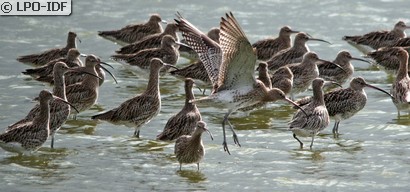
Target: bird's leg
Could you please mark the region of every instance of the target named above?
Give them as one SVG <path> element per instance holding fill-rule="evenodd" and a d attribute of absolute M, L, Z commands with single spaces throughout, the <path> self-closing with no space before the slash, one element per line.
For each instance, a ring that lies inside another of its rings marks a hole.
<path fill-rule="evenodd" d="M 316 133 L 317 132 L 315 132 L 312 137 L 310 148 L 311 149 L 312 149 L 314 140 Z"/>
<path fill-rule="evenodd" d="M 54 133 L 51 137 L 51 147 L 53 150 L 54 146 Z"/>
<path fill-rule="evenodd" d="M 223 143 L 224 151 L 226 151 L 230 156 L 230 154 L 226 141 L 225 125 L 225 123 L 227 120 L 227 118 L 224 118 L 222 123 L 223 133 Z M 230 114 L 228 112 L 226 116 L 225 114 L 225 117 Z"/>
<path fill-rule="evenodd" d="M 74 114 L 73 116 L 73 120 L 76 120 L 77 116 L 77 114 Z"/>
<path fill-rule="evenodd" d="M 293 136 L 300 144 L 300 148 L 303 149 L 303 144 L 297 137 L 295 133 L 294 132 Z"/>
<path fill-rule="evenodd" d="M 338 120 L 336 120 L 332 131 L 334 136 L 334 138 L 338 138 L 338 129 L 340 121 Z"/>
<path fill-rule="evenodd" d="M 139 138 L 140 130 L 138 129 L 136 129 L 134 133 L 134 136 L 137 138 Z"/>
<path fill-rule="evenodd" d="M 237 135 L 234 129 L 232 124 L 230 123 L 229 119 L 227 119 L 228 125 L 229 125 L 231 130 L 233 134 L 234 143 L 238 145 L 240 148 L 241 146 L 238 139 Z"/>
<path fill-rule="evenodd" d="M 182 168 L 182 163 L 180 163 L 180 169 L 179 169 L 181 172 Z"/>
<path fill-rule="evenodd" d="M 199 171 L 199 163 L 197 163 L 197 171 Z"/>

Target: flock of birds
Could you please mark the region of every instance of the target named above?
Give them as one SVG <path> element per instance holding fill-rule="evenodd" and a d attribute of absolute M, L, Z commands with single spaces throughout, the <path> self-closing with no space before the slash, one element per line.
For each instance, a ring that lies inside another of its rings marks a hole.
<path fill-rule="evenodd" d="M 297 109 L 289 125 L 294 137 L 303 149 L 303 142 L 297 137 L 311 137 L 310 149 L 312 148 L 315 136 L 329 125 L 331 116 L 335 119 L 333 133 L 336 138 L 340 121 L 351 117 L 365 107 L 367 99 L 364 87 L 374 88 L 388 95 L 397 107 L 398 113 L 410 110 L 410 79 L 408 73 L 408 67 L 410 39 L 406 38 L 405 29 L 410 28 L 400 20 L 391 31 L 378 31 L 356 36 L 346 36 L 342 38 L 354 46 L 367 46 L 376 50 L 366 53 L 366 57 L 373 59 L 376 64 L 397 74 L 390 93 L 367 83 L 362 77 L 352 77 L 355 70 L 350 60 L 356 60 L 371 63 L 370 61 L 353 57 L 347 50 L 340 51 L 334 61 L 321 60 L 316 53 L 309 50 L 306 41 L 330 42 L 315 38 L 306 33 L 292 30 L 289 26 L 282 27 L 277 38 L 267 38 L 251 44 L 233 14 L 229 13 L 222 17 L 219 28 L 212 28 L 206 35 L 178 13 L 174 23 L 168 23 L 163 31 L 161 26 L 162 18 L 157 14 L 151 15 L 149 21 L 142 24 L 128 25 L 118 30 L 97 32 L 99 36 L 123 45 L 112 58 L 135 70 L 149 74 L 147 87 L 144 92 L 125 101 L 116 108 L 92 116 L 93 119 L 106 121 L 135 128 L 134 136 L 139 138 L 140 128 L 158 115 L 161 108 L 161 100 L 159 88 L 159 76 L 169 74 L 185 79 L 185 104 L 179 112 L 170 117 L 163 130 L 157 137 L 158 140 L 169 141 L 175 140 L 175 154 L 181 168 L 182 164 L 196 163 L 199 171 L 199 164 L 205 153 L 201 137 L 203 132 L 208 132 L 212 136 L 201 116 L 197 105 L 216 106 L 227 110 L 222 121 L 224 150 L 230 154 L 226 139 L 226 126 L 232 131 L 234 143 L 240 147 L 239 140 L 229 119 L 230 114 L 236 111 L 248 111 L 263 107 L 266 103 L 281 100 L 287 101 Z M 84 55 L 79 52 L 76 45 L 77 34 L 69 31 L 66 47 L 51 49 L 41 53 L 23 56 L 16 59 L 20 62 L 36 66 L 23 72 L 36 80 L 54 85 L 52 92 L 43 89 L 36 99 L 40 102 L 21 120 L 7 127 L 4 133 L 0 133 L 0 145 L 3 149 L 21 154 L 37 150 L 51 137 L 51 148 L 54 148 L 54 135 L 68 118 L 88 109 L 96 103 L 98 96 L 98 88 L 103 84 L 106 72 L 116 79 L 102 64 L 110 66 L 95 55 Z M 211 93 L 207 96 L 196 99 L 193 92 L 194 81 L 204 89 L 211 87 Z M 193 60 L 192 64 L 182 68 L 175 67 L 180 55 Z M 313 87 L 313 96 L 307 97 L 294 101 L 296 95 L 306 91 L 309 87 Z M 335 88 L 350 80 L 349 88 Z M 177 32 L 182 33 L 183 40 L 179 40 Z M 292 45 L 290 36 L 296 34 Z M 85 64 L 80 60 L 81 56 L 85 56 Z M 255 77 L 255 66 L 259 74 Z"/>

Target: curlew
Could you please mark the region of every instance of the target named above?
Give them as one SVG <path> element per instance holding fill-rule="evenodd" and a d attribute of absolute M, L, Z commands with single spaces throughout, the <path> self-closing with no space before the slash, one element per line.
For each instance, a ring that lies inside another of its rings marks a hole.
<path fill-rule="evenodd" d="M 149 79 L 147 87 L 145 91 L 141 94 L 127 100 L 114 109 L 107 111 L 97 115 L 92 116 L 92 119 L 96 119 L 108 121 L 114 124 L 122 124 L 131 127 L 135 127 L 134 135 L 139 139 L 140 128 L 145 124 L 152 120 L 159 112 L 161 108 L 161 101 L 159 87 L 159 72 L 162 67 L 169 65 L 164 63 L 158 58 L 152 58 L 151 61 Z"/>
<path fill-rule="evenodd" d="M 402 48 L 396 47 L 394 53 L 400 61 L 400 65 L 397 74 L 396 78 L 392 85 L 391 91 L 390 92 L 393 96 L 392 100 L 396 107 L 398 112 L 398 116 L 400 117 L 400 111 L 405 111 L 410 114 L 410 78 L 408 74 L 408 65 L 409 55 L 407 51 L 406 51 Z"/>
<path fill-rule="evenodd" d="M 179 53 L 176 47 L 177 43 L 173 37 L 169 35 L 163 37 L 161 43 L 161 47 L 157 48 L 146 49 L 133 54 L 117 54 L 112 56 L 112 59 L 119 61 L 120 60 L 126 62 L 128 67 L 132 67 L 136 66 L 138 70 L 148 71 L 150 67 L 150 63 L 153 58 L 159 58 L 165 63 L 173 65 L 177 63 L 179 57 Z M 165 70 L 169 67 L 164 67 Z"/>
<path fill-rule="evenodd" d="M 77 34 L 73 32 L 68 32 L 67 43 L 65 47 L 61 48 L 56 48 L 50 49 L 38 54 L 32 54 L 28 55 L 20 56 L 16 59 L 20 62 L 33 65 L 40 66 L 44 65 L 51 61 L 62 57 L 66 57 L 67 54 L 70 48 L 76 48 L 76 40 Z"/>
<path fill-rule="evenodd" d="M 366 104 L 367 100 L 367 96 L 363 88 L 367 87 L 375 89 L 385 93 L 391 97 L 392 97 L 388 92 L 384 90 L 369 84 L 361 77 L 354 77 L 350 82 L 350 86 L 347 88 L 335 90 L 328 92 L 324 95 L 324 101 L 330 117 L 332 117 L 336 120 L 332 131 L 335 137 L 337 137 L 339 133 L 338 130 L 340 121 L 347 119 L 351 117 L 361 110 Z M 312 99 L 311 97 L 305 97 L 295 102 L 299 105 L 303 106 L 311 103 Z"/>
<path fill-rule="evenodd" d="M 53 68 L 54 83 L 55 82 L 53 89 L 53 95 L 54 95 L 60 98 L 65 101 L 58 100 L 54 100 L 50 101 L 50 121 L 49 126 L 51 139 L 51 148 L 54 148 L 54 140 L 55 134 L 65 122 L 68 118 L 70 113 L 70 106 L 71 105 L 67 104 L 66 91 L 64 81 L 64 74 L 69 71 L 77 73 L 81 71 L 74 69 L 68 67 L 65 63 L 61 62 L 56 62 Z M 32 121 L 35 117 L 40 115 L 41 111 L 41 105 L 38 104 L 32 108 L 25 118 L 11 125 L 9 125 L 6 131 L 17 128 L 26 123 Z"/>
<path fill-rule="evenodd" d="M 168 140 L 173 140 L 183 135 L 191 135 L 195 128 L 197 122 L 202 120 L 200 112 L 195 104 L 190 102 L 191 100 L 195 99 L 192 89 L 194 82 L 192 79 L 188 78 L 185 81 L 185 104 L 183 108 L 176 114 L 170 117 L 165 126 L 162 133 L 158 134 L 156 139 L 165 141 Z"/>
<path fill-rule="evenodd" d="M 42 90 L 39 95 L 40 106 L 40 110 L 38 114 L 30 121 L 25 122 L 14 128 L 9 130 L 4 133 L 0 134 L 0 145 L 3 149 L 11 152 L 24 153 L 38 150 L 46 141 L 50 133 L 50 125 L 49 127 L 50 119 L 50 106 L 49 104 L 51 100 L 59 100 L 68 103 L 63 99 L 52 95 L 52 93 L 46 90 Z"/>
<path fill-rule="evenodd" d="M 179 20 L 176 20 L 184 38 L 188 41 L 187 42 L 198 54 L 205 67 L 213 85 L 213 91 L 209 96 L 191 101 L 200 104 L 206 104 L 220 107 L 228 110 L 225 114 L 222 122 L 223 136 L 224 137 L 223 144 L 224 151 L 230 154 L 226 141 L 225 126 L 228 123 L 233 135 L 234 143 L 240 146 L 237 136 L 228 118 L 230 114 L 238 109 L 256 104 L 260 102 L 271 102 L 282 99 L 294 104 L 290 99 L 286 98 L 284 93 L 278 89 L 269 89 L 260 81 L 255 79 L 254 74 L 254 68 L 256 61 L 256 54 L 250 43 L 232 13 L 226 14 L 226 18 L 222 17 L 220 24 L 220 46 L 179 15 Z"/>
<path fill-rule="evenodd" d="M 350 79 L 354 72 L 354 67 L 351 63 L 350 60 L 355 60 L 365 62 L 370 64 L 370 62 L 366 60 L 359 58 L 354 57 L 347 51 L 343 50 L 338 53 L 335 59 L 331 63 L 327 61 L 322 61 L 317 64 L 317 66 L 319 70 L 319 77 L 323 78 L 325 80 L 330 81 L 334 81 L 340 84 L 344 84 L 346 82 Z M 333 64 L 332 63 L 338 64 L 341 68 L 339 68 Z"/>
<path fill-rule="evenodd" d="M 273 71 L 278 69 L 279 68 L 288 64 L 294 63 L 301 62 L 304 54 L 310 51 L 306 43 L 308 41 L 320 41 L 325 42 L 330 44 L 330 43 L 324 40 L 312 38 L 310 37 L 305 33 L 301 32 L 296 35 L 293 46 L 289 48 L 280 51 L 273 56 L 267 61 L 268 65 L 268 68 Z"/>
<path fill-rule="evenodd" d="M 288 26 L 284 26 L 280 29 L 279 36 L 276 38 L 272 38 L 272 37 L 260 40 L 252 44 L 252 47 L 256 48 L 257 52 L 258 60 L 266 61 L 268 60 L 274 55 L 280 51 L 291 47 L 291 37 L 290 39 L 291 34 L 295 33 L 299 33 L 299 31 L 295 31 L 293 30 Z"/>
<path fill-rule="evenodd" d="M 147 22 L 143 24 L 136 24 L 128 25 L 118 30 L 104 31 L 100 31 L 99 30 L 98 35 L 102 37 L 112 41 L 117 42 L 122 45 L 133 43 L 142 39 L 147 36 L 159 33 L 162 33 L 163 30 L 160 24 L 160 22 L 166 23 L 166 22 L 162 20 L 159 14 L 153 14 Z"/>
<path fill-rule="evenodd" d="M 133 54 L 139 52 L 139 51 L 151 48 L 157 48 L 161 46 L 163 37 L 168 35 L 173 37 L 176 41 L 178 41 L 178 37 L 176 33 L 178 30 L 178 28 L 175 23 L 171 23 L 166 26 L 164 32 L 157 34 L 153 34 L 133 43 L 120 48 L 120 49 L 115 52 L 118 54 Z"/>
<path fill-rule="evenodd" d="M 197 165 L 197 169 L 199 172 L 199 164 L 202 160 L 205 154 L 205 151 L 201 137 L 203 132 L 207 132 L 209 133 L 212 140 L 213 140 L 213 137 L 209 130 L 206 127 L 206 123 L 202 121 L 198 121 L 196 124 L 196 127 L 194 131 L 191 135 L 183 135 L 178 138 L 175 143 L 174 151 L 177 159 L 180 165 L 180 171 L 182 168 L 182 164 L 187 164 L 196 163 Z"/>
<path fill-rule="evenodd" d="M 304 137 L 312 137 L 310 148 L 312 148 L 315 136 L 325 129 L 329 124 L 329 115 L 326 106 L 325 107 L 323 88 L 324 84 L 324 80 L 320 78 L 317 78 L 312 81 L 313 95 L 311 102 L 303 107 L 304 111 L 308 114 L 306 116 L 299 110 L 295 113 L 289 125 L 289 129 L 293 132 L 293 136 L 300 144 L 300 148 L 303 148 L 303 144 L 297 136 Z"/>
<path fill-rule="evenodd" d="M 376 31 L 367 33 L 363 35 L 351 36 L 344 36 L 342 39 L 348 42 L 355 44 L 363 45 L 368 46 L 374 49 L 376 49 L 387 46 L 392 46 L 399 40 L 406 37 L 405 29 L 406 29 L 410 28 L 410 26 L 408 26 L 402 21 L 400 21 L 395 24 L 393 29 L 389 31 L 383 30 L 385 31 Z"/>

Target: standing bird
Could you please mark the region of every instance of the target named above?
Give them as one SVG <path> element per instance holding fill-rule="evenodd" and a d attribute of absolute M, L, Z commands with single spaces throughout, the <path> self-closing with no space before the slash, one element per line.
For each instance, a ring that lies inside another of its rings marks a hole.
<path fill-rule="evenodd" d="M 142 39 L 147 36 L 158 33 L 162 33 L 163 30 L 160 24 L 160 22 L 162 22 L 166 23 L 166 22 L 162 20 L 159 14 L 153 14 L 152 16 L 151 14 L 149 21 L 143 24 L 138 24 L 128 25 L 118 30 L 104 31 L 100 31 L 99 30 L 98 35 L 109 40 L 120 43 L 120 44 L 124 45 L 128 44 L 133 43 Z"/>
<path fill-rule="evenodd" d="M 293 85 L 293 80 L 294 76 L 291 70 L 286 66 L 280 68 L 273 73 L 271 78 L 272 86 L 273 88 L 277 88 L 281 90 L 286 94 L 284 95 L 290 95 Z"/>
<path fill-rule="evenodd" d="M 114 124 L 123 124 L 129 127 L 135 127 L 134 137 L 139 138 L 139 135 L 141 126 L 147 123 L 158 114 L 161 108 L 161 100 L 159 86 L 159 72 L 162 67 L 169 64 L 164 64 L 161 60 L 157 58 L 153 58 L 151 61 L 149 79 L 148 84 L 146 89 L 143 93 L 125 101 L 117 107 L 111 110 L 102 113 L 97 115 L 92 116 L 92 119 L 96 119 L 108 121 Z"/>
<path fill-rule="evenodd" d="M 286 65 L 292 72 L 293 76 L 293 86 L 290 94 L 292 99 L 297 94 L 301 93 L 307 90 L 312 83 L 312 81 L 318 77 L 319 77 L 319 71 L 317 66 L 317 62 L 329 62 L 319 58 L 317 54 L 313 52 L 307 52 L 303 57 L 302 63 L 298 63 Z M 341 69 L 341 67 L 340 66 L 332 62 L 328 63 L 334 65 Z"/>
<path fill-rule="evenodd" d="M 145 71 L 149 70 L 152 58 L 159 58 L 165 63 L 173 65 L 177 63 L 179 57 L 179 53 L 176 47 L 177 42 L 173 37 L 169 35 L 165 35 L 162 39 L 160 48 L 145 49 L 133 54 L 121 54 L 113 55 L 111 58 L 115 60 L 120 60 L 124 61 L 131 66 L 136 66 L 140 69 L 142 69 Z"/>
<path fill-rule="evenodd" d="M 352 57 L 352 55 L 347 51 L 340 51 L 337 55 L 334 61 L 331 63 L 327 61 L 322 61 L 318 62 L 317 66 L 319 70 L 319 77 L 323 78 L 325 80 L 330 81 L 334 81 L 340 84 L 344 84 L 345 82 L 349 80 L 354 72 L 354 66 L 349 62 L 352 60 L 356 60 L 366 62 L 370 64 L 370 62 L 366 60 L 358 58 Z M 339 68 L 333 64 L 332 63 L 338 64 L 341 68 Z"/>
<path fill-rule="evenodd" d="M 312 137 L 310 148 L 312 148 L 314 140 L 314 137 L 318 134 L 329 125 L 329 115 L 325 105 L 323 89 L 324 84 L 324 80 L 320 78 L 316 78 L 312 83 L 313 91 L 313 96 L 311 102 L 303 107 L 304 111 L 307 113 L 307 117 L 299 110 L 295 113 L 292 120 L 289 124 L 289 129 L 293 132 L 293 136 L 300 144 L 300 148 L 303 148 L 303 144 L 297 136 L 304 137 Z"/>
<path fill-rule="evenodd" d="M 85 62 L 85 67 L 79 69 L 79 70 L 92 75 L 85 75 L 84 81 L 66 86 L 66 94 L 68 102 L 72 103 L 78 110 L 80 112 L 84 111 L 88 109 L 95 104 L 98 98 L 99 82 L 100 77 L 98 77 L 96 70 L 96 66 L 102 63 L 100 59 L 96 56 L 91 54 L 86 57 Z M 71 114 L 74 114 L 75 119 L 78 112 L 71 110 Z"/>
<path fill-rule="evenodd" d="M 300 32 L 295 37 L 294 43 L 292 47 L 285 49 L 280 51 L 274 55 L 267 61 L 269 69 L 274 71 L 283 66 L 293 63 L 301 62 L 304 54 L 310 51 L 306 43 L 308 41 L 320 41 L 325 42 L 331 44 L 331 43 L 324 40 L 312 38 L 307 35 L 306 33 Z"/>
<path fill-rule="evenodd" d="M 205 67 L 213 85 L 213 89 L 211 95 L 203 98 L 197 99 L 191 102 L 219 106 L 228 110 L 225 114 L 222 122 L 223 134 L 224 138 L 223 145 L 224 150 L 230 154 L 226 141 L 225 124 L 228 123 L 233 135 L 234 143 L 240 145 L 236 134 L 228 118 L 231 113 L 241 108 L 253 105 L 260 102 L 271 102 L 282 99 L 294 104 L 290 99 L 286 98 L 284 93 L 278 89 L 269 89 L 260 81 L 255 79 L 254 74 L 254 68 L 256 61 L 256 54 L 245 34 L 234 17 L 232 13 L 226 15 L 226 20 L 223 16 L 220 25 L 220 45 L 217 44 L 186 20 L 180 16 L 177 21 L 179 28 L 187 42 L 198 54 Z"/>
<path fill-rule="evenodd" d="M 195 104 L 190 102 L 191 100 L 195 99 L 192 89 L 194 82 L 192 79 L 188 78 L 185 81 L 185 104 L 181 111 L 171 117 L 167 122 L 164 128 L 163 132 L 157 135 L 157 139 L 165 141 L 169 140 L 173 140 L 183 135 L 191 135 L 195 128 L 197 122 L 202 120 L 200 112 Z"/>
<path fill-rule="evenodd" d="M 209 133 L 212 140 L 213 140 L 213 137 L 209 130 L 206 127 L 206 123 L 202 121 L 198 121 L 196 124 L 196 128 L 194 132 L 190 135 L 183 135 L 178 138 L 175 143 L 174 152 L 178 161 L 180 165 L 180 171 L 182 168 L 182 163 L 187 164 L 196 163 L 197 165 L 197 169 L 199 172 L 199 164 L 202 160 L 205 154 L 205 151 L 201 137 L 203 132 L 207 132 Z"/>
<path fill-rule="evenodd" d="M 381 91 L 392 97 L 388 92 L 384 90 L 369 84 L 361 77 L 354 77 L 350 82 L 350 87 L 344 89 L 340 89 L 328 92 L 324 96 L 324 101 L 330 117 L 335 117 L 335 124 L 332 131 L 335 137 L 339 136 L 338 129 L 340 121 L 351 117 L 361 110 L 366 104 L 367 100 L 367 96 L 363 88 L 368 87 Z M 306 97 L 296 101 L 297 105 L 303 106 L 308 104 L 312 102 L 312 97 Z"/>
<path fill-rule="evenodd" d="M 365 45 L 370 47 L 374 49 L 376 49 L 387 46 L 391 46 L 395 44 L 399 39 L 407 37 L 406 36 L 405 29 L 406 29 L 410 28 L 410 26 L 406 26 L 406 24 L 402 21 L 398 21 L 395 25 L 393 29 L 389 31 L 376 31 L 368 33 L 363 35 L 351 36 L 344 36 L 342 39 L 348 42 L 356 44 Z"/>
<path fill-rule="evenodd" d="M 53 89 L 53 94 L 63 100 L 54 100 L 50 101 L 50 121 L 49 126 L 51 139 L 51 148 L 54 148 L 54 138 L 55 134 L 65 122 L 68 118 L 70 113 L 70 106 L 71 105 L 67 104 L 66 91 L 64 81 L 64 74 L 68 71 L 72 71 L 77 73 L 78 71 L 74 69 L 70 69 L 65 63 L 61 62 L 57 62 L 54 66 L 53 71 L 54 81 L 55 83 Z M 25 118 L 11 125 L 9 125 L 6 131 L 11 131 L 9 130 L 15 129 L 29 122 L 33 121 L 36 117 L 40 115 L 41 111 L 41 106 L 42 105 L 38 104 L 27 114 Z"/>
<path fill-rule="evenodd" d="M 252 44 L 252 47 L 256 48 L 257 52 L 258 60 L 266 61 L 268 60 L 274 55 L 280 51 L 291 47 L 291 40 L 290 35 L 293 33 L 299 33 L 299 31 L 294 31 L 288 26 L 284 26 L 280 29 L 279 36 L 276 38 L 268 38 L 261 40 L 258 41 Z"/>
<path fill-rule="evenodd" d="M 0 134 L 0 145 L 3 149 L 11 152 L 24 153 L 28 152 L 35 151 L 41 147 L 46 141 L 50 133 L 50 129 L 49 125 L 50 121 L 50 108 L 49 104 L 51 100 L 59 100 L 65 102 L 67 102 L 59 97 L 53 96 L 50 92 L 46 90 L 42 90 L 39 95 L 40 106 L 40 110 L 38 114 L 30 121 L 18 125 L 19 126 L 9 130 L 4 133 Z"/>
<path fill-rule="evenodd" d="M 399 60 L 400 64 L 395 82 L 393 84 L 390 93 L 392 94 L 393 98 L 392 97 L 393 102 L 397 108 L 398 114 L 399 117 L 400 115 L 400 111 L 405 111 L 409 113 L 410 113 L 410 78 L 408 74 L 408 64 L 409 54 L 402 48 L 396 47 L 395 50 L 395 54 Z"/>
<path fill-rule="evenodd" d="M 125 46 L 116 51 L 117 54 L 133 54 L 139 52 L 139 51 L 151 48 L 157 48 L 161 46 L 163 37 L 167 35 L 171 36 L 176 40 L 174 41 L 178 41 L 178 37 L 176 32 L 178 31 L 178 28 L 175 23 L 171 23 L 166 26 L 164 32 L 156 34 L 151 35 L 144 38 L 131 44 Z"/>
<path fill-rule="evenodd" d="M 68 52 L 67 56 L 63 58 L 59 58 L 51 61 L 46 64 L 46 65 L 32 69 L 27 69 L 23 72 L 22 73 L 26 75 L 29 75 L 38 80 L 42 82 L 46 82 L 52 84 L 53 84 L 53 69 L 56 63 L 61 62 L 65 63 L 68 67 L 72 68 L 73 67 L 81 67 L 84 65 L 83 64 L 79 57 L 80 57 L 80 52 L 75 48 L 71 48 Z"/>
<path fill-rule="evenodd" d="M 33 54 L 21 56 L 17 58 L 18 61 L 23 63 L 30 64 L 38 66 L 42 66 L 55 59 L 61 58 L 62 57 L 66 57 L 68 52 L 71 48 L 76 48 L 76 40 L 77 34 L 73 32 L 68 32 L 67 43 L 65 47 L 61 48 L 53 48 L 38 54 Z"/>
<path fill-rule="evenodd" d="M 370 58 L 372 58 L 378 66 L 379 66 L 387 72 L 391 72 L 396 73 L 399 69 L 400 65 L 400 61 L 396 54 L 397 52 L 397 48 L 395 47 L 382 47 L 377 50 L 367 53 L 365 57 Z M 403 49 L 405 49 L 409 54 L 410 49 L 410 45 L 409 47 L 403 47 Z"/>

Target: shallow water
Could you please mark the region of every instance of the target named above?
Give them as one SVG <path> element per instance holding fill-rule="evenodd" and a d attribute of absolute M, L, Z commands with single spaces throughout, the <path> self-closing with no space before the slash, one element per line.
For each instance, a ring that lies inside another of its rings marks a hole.
<path fill-rule="evenodd" d="M 290 1 L 279 0 L 224 2 L 214 0 L 194 3 L 190 1 L 129 1 L 121 0 L 114 4 L 102 1 L 74 1 L 72 16 L 46 17 L 0 17 L 0 59 L 2 67 L 0 71 L 0 124 L 3 128 L 23 117 L 35 103 L 30 101 L 42 89 L 51 89 L 19 73 L 30 66 L 19 63 L 15 60 L 16 56 L 37 52 L 49 48 L 64 45 L 67 31 L 75 31 L 83 42 L 77 45 L 82 53 L 94 53 L 115 66 L 113 72 L 119 80 L 118 86 L 110 78 L 101 86 L 98 105 L 78 116 L 77 120 L 69 120 L 57 134 L 54 151 L 49 148 L 50 140 L 33 156 L 20 156 L 0 150 L 0 181 L 1 191 L 55 191 L 68 189 L 72 191 L 146 191 L 150 190 L 173 191 L 236 191 L 243 189 L 254 191 L 407 191 L 410 185 L 410 119 L 407 115 L 398 120 L 396 110 L 390 99 L 383 94 L 367 88 L 368 105 L 352 118 L 344 121 L 340 125 L 341 136 L 335 140 L 331 134 L 333 123 L 316 138 L 313 150 L 301 149 L 287 129 L 287 123 L 295 112 L 286 104 L 279 102 L 245 116 L 241 114 L 233 115 L 231 121 L 237 130 L 242 147 L 235 147 L 228 131 L 228 143 L 232 155 L 225 154 L 221 145 L 222 141 L 221 118 L 223 114 L 218 108 L 201 106 L 200 110 L 215 138 L 212 142 L 208 136 L 203 137 L 206 149 L 206 155 L 198 173 L 195 165 L 184 165 L 182 171 L 178 171 L 179 166 L 173 154 L 174 143 L 154 141 L 155 136 L 161 132 L 168 118 L 182 107 L 184 100 L 183 81 L 170 76 L 161 77 L 162 110 L 160 114 L 141 130 L 141 139 L 132 138 L 133 129 L 90 120 L 90 116 L 104 110 L 113 108 L 125 100 L 144 90 L 147 82 L 144 78 L 136 76 L 119 64 L 107 59 L 120 46 L 98 37 L 96 30 L 116 29 L 133 22 L 141 22 L 147 19 L 150 13 L 160 13 L 165 20 L 172 21 L 177 10 L 200 29 L 206 31 L 219 24 L 220 17 L 232 10 L 251 42 L 277 34 L 280 26 L 289 25 L 294 29 L 308 32 L 312 36 L 330 41 L 332 45 L 316 42 L 309 42 L 310 49 L 318 53 L 321 58 L 332 60 L 341 49 L 349 50 L 354 57 L 363 54 L 340 39 L 344 35 L 362 34 L 377 29 L 390 29 L 407 12 L 408 2 L 399 0 L 367 1 Z M 356 67 L 355 76 L 362 76 L 370 83 L 386 90 L 390 89 L 393 77 L 366 63 L 353 62 Z M 180 59 L 179 66 L 186 64 L 187 59 Z M 195 90 L 196 97 L 201 97 L 200 91 Z M 308 91 L 300 96 L 312 94 Z"/>

